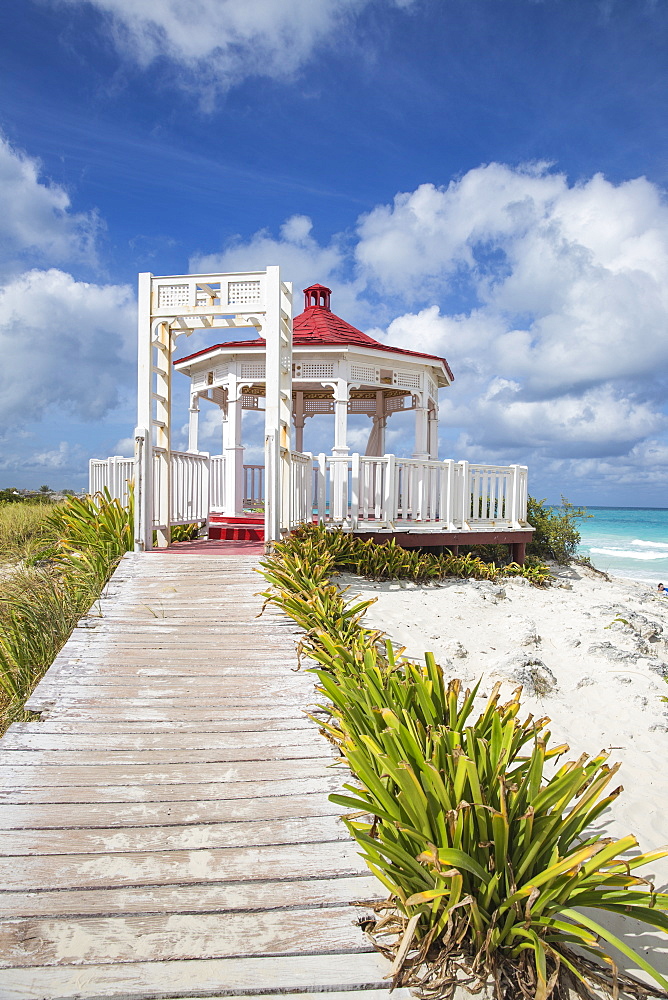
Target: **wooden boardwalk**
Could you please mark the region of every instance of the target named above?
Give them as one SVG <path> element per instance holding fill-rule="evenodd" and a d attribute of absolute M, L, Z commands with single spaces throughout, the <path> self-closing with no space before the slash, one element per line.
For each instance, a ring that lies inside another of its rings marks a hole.
<path fill-rule="evenodd" d="M 385 893 L 367 872 L 327 796 L 343 779 L 328 746 L 302 712 L 312 700 L 313 676 L 294 671 L 296 629 L 273 609 L 259 618 L 261 578 L 254 572 L 256 557 L 168 553 L 125 556 L 98 606 L 80 624 L 34 693 L 28 706 L 42 713 L 42 720 L 13 725 L 0 743 L 0 999 L 15 1000 L 179 998 L 292 994 L 327 1000 L 385 1000 L 389 966 L 369 945 L 355 922 L 365 911 L 348 906 L 352 900 L 377 898 Z"/>

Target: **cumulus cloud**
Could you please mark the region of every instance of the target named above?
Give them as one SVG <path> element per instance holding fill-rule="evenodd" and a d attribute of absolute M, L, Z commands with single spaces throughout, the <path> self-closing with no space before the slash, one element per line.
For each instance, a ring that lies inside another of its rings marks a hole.
<path fill-rule="evenodd" d="M 129 286 L 99 285 L 78 281 L 69 274 L 56 269 L 44 271 L 35 269 L 13 278 L 0 288 L 0 352 L 3 362 L 0 372 L 0 421 L 6 428 L 42 418 L 49 411 L 60 408 L 90 422 L 100 420 L 119 403 L 121 390 L 131 379 L 136 321 L 136 309 L 133 292 Z"/>
<path fill-rule="evenodd" d="M 315 49 L 330 36 L 337 36 L 372 0 L 87 0 L 104 15 L 111 36 L 118 50 L 145 69 L 161 56 L 172 60 L 182 71 L 181 81 L 205 89 L 226 89 L 253 75 L 287 80 L 310 59 Z M 387 8 L 409 7 L 414 0 L 379 0 Z M 64 0 L 68 3 L 80 5 L 84 0 Z"/>
<path fill-rule="evenodd" d="M 489 460 L 490 454 L 522 460 L 559 460 L 564 455 L 600 463 L 606 456 L 639 455 L 644 440 L 666 431 L 665 399 L 668 362 L 668 209 L 661 191 L 643 177 L 616 185 L 599 175 L 573 185 L 543 164 L 521 168 L 493 164 L 472 170 L 443 189 L 425 183 L 413 192 L 398 194 L 391 205 L 379 205 L 359 220 L 355 254 L 359 281 L 398 305 L 437 302 L 399 315 L 386 329 L 375 331 L 380 339 L 448 356 L 458 381 L 444 396 L 441 418 L 445 427 L 458 430 L 457 446 L 466 457 Z M 452 301 L 459 307 L 453 315 L 445 312 Z"/>
<path fill-rule="evenodd" d="M 348 251 L 342 237 L 336 236 L 325 245 L 319 244 L 313 233 L 313 222 L 308 216 L 294 215 L 284 222 L 277 237 L 268 230 L 260 230 L 244 241 L 240 236 L 230 240 L 220 252 L 192 257 L 188 265 L 193 273 L 212 273 L 251 270 L 279 264 L 283 279 L 293 282 L 294 307 L 295 313 L 301 312 L 303 305 L 302 288 L 317 282 L 337 288 L 336 310 L 349 319 L 363 307 L 358 298 L 359 284 L 345 276 Z"/>
<path fill-rule="evenodd" d="M 72 213 L 70 198 L 64 188 L 41 177 L 41 166 L 38 160 L 13 147 L 4 137 L 0 136 L 0 267 L 0 274 L 15 273 L 28 264 L 46 262 L 56 264 L 75 261 L 93 263 L 95 259 L 95 243 L 100 227 L 100 221 L 95 213 Z"/>

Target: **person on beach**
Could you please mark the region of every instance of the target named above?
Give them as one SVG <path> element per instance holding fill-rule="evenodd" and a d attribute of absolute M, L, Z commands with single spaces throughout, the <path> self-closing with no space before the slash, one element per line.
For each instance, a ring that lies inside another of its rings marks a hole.
<path fill-rule="evenodd" d="M 664 595 L 668 595 L 668 590 L 665 588 L 663 583 L 658 583 L 657 589 L 658 593 Z"/>

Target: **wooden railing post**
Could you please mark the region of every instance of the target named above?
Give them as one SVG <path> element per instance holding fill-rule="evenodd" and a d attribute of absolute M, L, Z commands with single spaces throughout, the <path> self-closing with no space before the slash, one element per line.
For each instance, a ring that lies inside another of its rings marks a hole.
<path fill-rule="evenodd" d="M 327 520 L 327 457 L 324 453 L 320 453 L 318 457 L 317 472 L 316 470 L 317 480 L 317 493 L 318 521 L 324 524 Z"/>
<path fill-rule="evenodd" d="M 358 525 L 360 502 L 360 457 L 359 453 L 353 453 L 351 461 L 351 503 L 350 510 L 351 530 L 356 530 Z M 347 493 L 347 483 L 346 485 L 346 495 Z"/>
<path fill-rule="evenodd" d="M 398 499 L 397 492 L 398 487 L 397 480 L 396 455 L 389 454 L 384 457 L 387 463 L 385 473 L 385 486 L 383 506 L 383 519 L 390 527 L 397 520 L 397 514 Z"/>
<path fill-rule="evenodd" d="M 469 521 L 471 514 L 472 494 L 473 496 L 469 461 L 461 461 L 459 464 L 461 472 L 461 478 L 460 487 L 461 493 L 460 495 L 462 530 L 470 530 Z"/>

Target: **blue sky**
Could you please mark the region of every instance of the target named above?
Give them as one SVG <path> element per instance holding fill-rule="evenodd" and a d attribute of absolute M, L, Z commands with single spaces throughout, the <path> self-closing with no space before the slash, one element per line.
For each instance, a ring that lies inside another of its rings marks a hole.
<path fill-rule="evenodd" d="M 532 494 L 589 503 L 666 506 L 668 493 L 668 207 L 667 45 L 668 5 L 662 0 L 72 0 L 27 0 L 3 8 L 0 123 L 0 486 L 85 486 L 87 459 L 125 451 L 134 422 L 135 287 L 137 270 L 161 274 L 280 265 L 297 290 L 317 280 L 333 287 L 333 310 L 380 339 L 447 356 L 457 380 L 442 396 L 441 457 L 529 465 Z M 412 451 L 409 426 L 394 417 L 388 444 L 399 454 Z M 218 451 L 218 428 L 209 419 L 205 446 Z M 258 430 L 248 421 L 249 457 L 257 452 Z"/>

